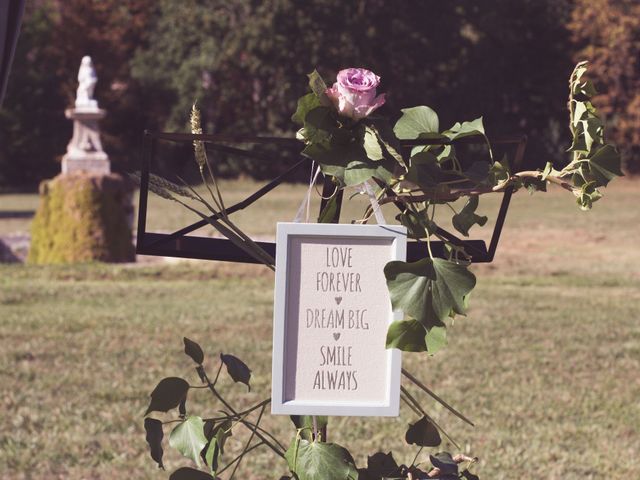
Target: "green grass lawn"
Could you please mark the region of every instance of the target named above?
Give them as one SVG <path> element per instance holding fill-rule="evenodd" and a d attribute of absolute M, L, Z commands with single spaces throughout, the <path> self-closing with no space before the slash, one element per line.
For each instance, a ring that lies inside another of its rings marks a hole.
<path fill-rule="evenodd" d="M 482 479 L 636 479 L 640 472 L 640 239 L 640 183 L 623 181 L 611 186 L 591 213 L 579 212 L 569 194 L 560 191 L 515 197 L 495 263 L 475 266 L 479 284 L 472 297 L 469 316 L 456 321 L 447 348 L 433 357 L 404 354 L 403 365 L 476 423 L 472 429 L 424 397 L 424 405 L 461 446 L 463 452 L 481 458 L 476 470 Z M 223 379 L 231 399 L 244 406 L 269 397 L 273 277 L 266 268 L 207 262 L 188 262 L 176 264 L 94 265 L 55 267 L 0 265 L 0 479 L 59 479 L 167 478 L 148 456 L 141 420 L 152 388 L 164 376 L 182 376 L 197 384 L 191 361 L 182 353 L 182 335 L 195 339 L 205 348 L 207 369 L 215 371 L 218 352 L 233 353 L 246 361 L 253 370 L 252 391 Z M 329 439 L 350 448 L 361 466 L 373 452 L 394 450 L 397 461 L 410 463 L 417 449 L 403 446 L 406 424 L 415 419 L 404 406 L 399 419 L 334 418 L 329 427 Z M 292 219 L 306 188 L 285 186 L 259 208 L 245 212 L 240 221 L 258 236 L 272 236 L 275 221 Z M 276 479 L 288 471 L 284 462 L 259 448 L 235 478 Z M 167 230 L 193 220 L 178 209 L 169 214 L 162 202 L 152 200 L 155 228 Z M 202 390 L 190 394 L 190 411 L 211 417 L 219 409 Z M 264 421 L 285 445 L 294 433 L 286 418 L 268 416 Z M 227 199 L 240 198 L 258 184 L 247 182 L 225 182 Z M 34 197 L 0 197 L 0 210 L 20 209 L 33 204 Z M 188 463 L 169 449 L 165 436 L 165 463 L 169 471 Z M 243 447 L 237 434 L 225 454 L 228 460 Z M 497 208 L 497 198 L 484 202 L 487 213 Z M 346 218 L 361 210 L 361 204 L 347 207 Z M 16 228 L 0 222 L 0 233 Z"/>

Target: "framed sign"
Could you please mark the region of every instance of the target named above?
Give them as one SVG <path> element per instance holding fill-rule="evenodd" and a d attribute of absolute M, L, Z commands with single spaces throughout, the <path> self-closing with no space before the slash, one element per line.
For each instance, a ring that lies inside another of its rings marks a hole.
<path fill-rule="evenodd" d="M 272 381 L 272 413 L 294 415 L 373 416 L 398 416 L 399 410 L 401 355 L 399 349 L 385 349 L 386 334 L 389 324 L 402 318 L 401 312 L 393 313 L 383 271 L 385 264 L 393 260 L 406 260 L 406 230 L 403 226 L 325 224 L 277 223 L 276 276 L 274 310 Z"/>

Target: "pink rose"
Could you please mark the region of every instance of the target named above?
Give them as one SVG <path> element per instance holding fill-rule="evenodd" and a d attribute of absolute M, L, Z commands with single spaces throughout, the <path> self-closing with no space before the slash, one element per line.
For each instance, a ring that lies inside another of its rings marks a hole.
<path fill-rule="evenodd" d="M 382 94 L 376 97 L 376 88 L 379 84 L 381 78 L 368 70 L 360 68 L 349 68 L 339 72 L 337 76 L 337 80 L 332 87 L 327 89 L 326 93 L 340 114 L 355 120 L 359 120 L 367 116 L 385 103 L 385 95 Z"/>

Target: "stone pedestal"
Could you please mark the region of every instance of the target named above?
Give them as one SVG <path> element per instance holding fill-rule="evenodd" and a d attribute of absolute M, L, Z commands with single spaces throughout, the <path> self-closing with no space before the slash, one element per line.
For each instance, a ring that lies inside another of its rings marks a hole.
<path fill-rule="evenodd" d="M 110 173 L 110 163 L 107 155 L 103 150 L 100 138 L 98 122 L 106 115 L 106 111 L 93 106 L 72 108 L 65 111 L 65 116 L 74 121 L 73 137 L 67 147 L 67 151 L 62 160 L 62 174 L 81 172 L 92 174 L 101 174 L 106 175 Z"/>

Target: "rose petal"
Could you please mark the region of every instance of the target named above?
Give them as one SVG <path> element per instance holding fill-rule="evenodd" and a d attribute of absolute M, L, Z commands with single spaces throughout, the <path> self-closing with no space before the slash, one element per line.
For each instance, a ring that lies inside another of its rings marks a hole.
<path fill-rule="evenodd" d="M 377 87 L 381 78 L 369 70 L 358 68 L 348 68 L 340 71 L 337 76 L 337 83 L 345 89 L 348 89 L 352 91 L 368 91 Z"/>
<path fill-rule="evenodd" d="M 326 89 L 325 93 L 327 96 L 331 101 L 336 108 L 339 108 L 339 99 L 340 95 L 338 89 L 338 83 L 333 83 L 335 84 L 331 87 Z"/>
<path fill-rule="evenodd" d="M 339 97 L 338 110 L 340 114 L 346 117 L 354 118 L 354 106 L 345 96 L 341 95 Z"/>
<path fill-rule="evenodd" d="M 372 104 L 365 105 L 361 105 L 354 108 L 354 114 L 353 118 L 357 120 L 361 119 L 366 117 L 385 103 L 386 99 L 385 93 L 377 96 Z"/>

